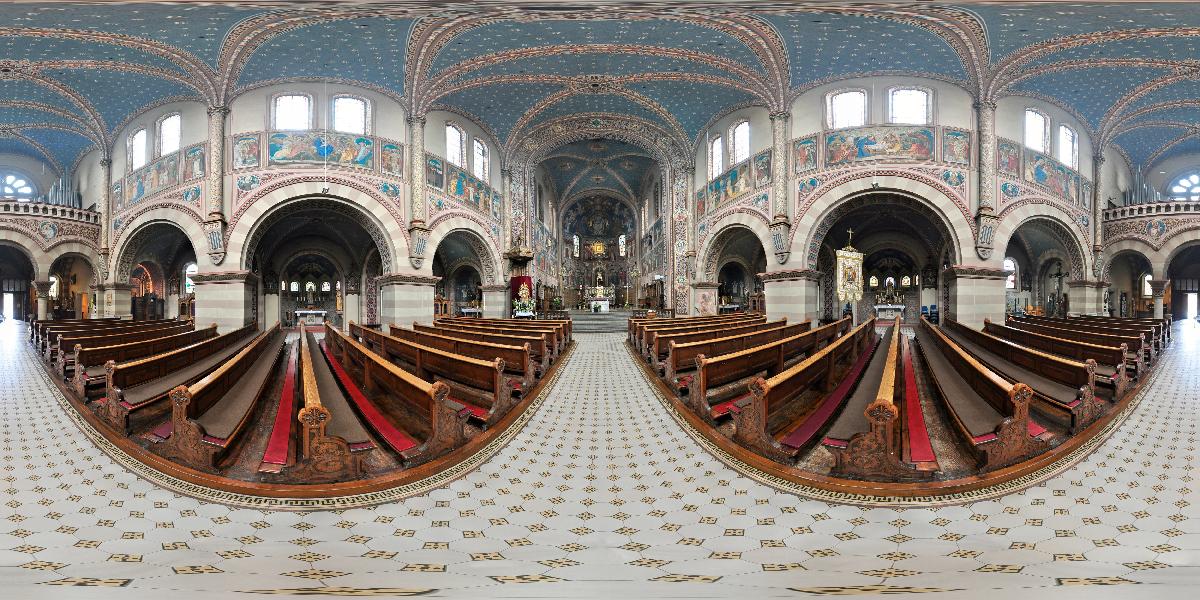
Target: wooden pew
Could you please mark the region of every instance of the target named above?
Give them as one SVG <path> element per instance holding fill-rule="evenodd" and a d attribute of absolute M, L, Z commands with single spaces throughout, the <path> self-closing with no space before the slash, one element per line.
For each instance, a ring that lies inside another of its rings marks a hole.
<path fill-rule="evenodd" d="M 35 345 L 40 345 L 40 340 L 45 329 L 50 326 L 110 322 L 121 321 L 121 318 L 111 317 L 106 318 L 86 319 L 42 320 L 34 320 L 30 325 L 28 334 L 30 343 Z"/>
<path fill-rule="evenodd" d="M 658 330 L 648 329 L 649 335 L 649 341 L 643 348 L 642 356 L 651 364 L 655 364 L 666 356 L 670 340 L 679 339 L 681 343 L 706 339 L 706 336 L 725 337 L 733 335 L 737 332 L 750 332 L 754 329 L 744 329 L 748 327 L 757 327 L 761 328 L 767 324 L 766 315 L 753 315 L 746 320 L 698 325 L 687 327 Z M 775 324 L 787 324 L 782 321 Z M 689 339 L 692 335 L 697 336 Z M 726 331 L 726 335 L 721 334 Z"/>
<path fill-rule="evenodd" d="M 1112 335 L 1131 336 L 1141 335 L 1146 342 L 1143 346 L 1149 351 L 1148 359 L 1156 357 L 1163 349 L 1159 339 L 1155 337 L 1153 327 L 1148 325 L 1136 325 L 1098 324 L 1077 319 L 1062 319 L 1047 317 L 1028 316 L 1021 318 L 1040 324 L 1067 329 Z"/>
<path fill-rule="evenodd" d="M 423 331 L 435 330 L 456 332 L 454 334 L 465 333 L 478 334 L 482 336 L 488 336 L 494 338 L 483 341 L 495 341 L 500 336 L 528 339 L 531 341 L 531 350 L 537 353 L 539 348 L 543 348 L 540 356 L 547 357 L 542 360 L 546 367 L 558 357 L 559 350 L 554 340 L 555 336 L 552 332 L 544 331 L 534 331 L 470 325 L 459 322 L 452 322 L 440 321 L 431 326 L 422 326 L 413 328 Z"/>
<path fill-rule="evenodd" d="M 667 349 L 667 357 L 661 362 L 663 379 L 681 395 L 687 394 L 694 377 L 684 374 L 695 370 L 698 356 L 716 357 L 766 345 L 783 339 L 794 338 L 811 331 L 811 322 L 806 322 L 745 333 L 725 335 L 684 343 L 670 342 Z M 810 351 L 836 337 L 849 328 L 849 320 L 843 323 L 841 332 L 838 328 L 826 326 L 820 334 L 806 338 L 797 346 L 784 349 L 785 361 L 793 357 L 799 352 Z"/>
<path fill-rule="evenodd" d="M 660 334 L 684 334 L 684 332 L 718 329 L 722 326 L 741 325 L 752 323 L 767 323 L 767 317 L 762 314 L 727 314 L 726 318 L 702 323 L 689 323 L 684 319 L 676 319 L 673 323 L 646 325 L 641 325 L 635 345 L 638 353 L 649 356 L 649 349 L 654 343 L 654 338 Z"/>
<path fill-rule="evenodd" d="M 1121 399 L 1129 385 L 1127 362 L 1128 350 L 1127 345 L 1113 346 L 1100 346 L 1018 329 L 995 323 L 985 318 L 984 332 L 1013 343 L 1026 346 L 1079 362 L 1084 362 L 1090 359 L 1096 362 L 1097 380 L 1114 389 L 1114 400 Z"/>
<path fill-rule="evenodd" d="M 652 347 L 648 349 L 647 359 L 659 375 L 665 374 L 666 369 L 665 360 L 669 358 L 671 344 L 678 345 L 700 342 L 720 338 L 748 335 L 787 328 L 787 318 L 776 321 L 766 322 L 757 322 L 750 324 L 720 327 L 715 329 L 702 329 L 698 331 L 673 333 L 656 335 Z M 791 334 L 779 336 L 786 337 L 806 331 L 811 328 L 811 322 L 807 321 L 793 325 L 789 330 Z"/>
<path fill-rule="evenodd" d="M 279 324 L 260 333 L 223 364 L 195 383 L 175 387 L 170 393 L 172 411 L 169 430 L 155 430 L 155 435 L 165 440 L 157 450 L 164 456 L 196 469 L 215 472 L 222 460 L 231 455 L 233 450 L 239 446 L 257 408 L 278 371 L 280 358 L 284 353 L 284 336 Z"/>
<path fill-rule="evenodd" d="M 86 400 L 103 395 L 105 376 L 105 364 L 109 362 L 122 363 L 155 355 L 192 345 L 217 336 L 217 325 L 213 324 L 208 327 L 140 341 L 114 345 L 94 347 L 75 346 L 74 369 L 72 378 L 73 388 L 80 398 Z"/>
<path fill-rule="evenodd" d="M 1061 425 L 1072 434 L 1078 433 L 1102 415 L 1106 408 L 1103 400 L 1095 395 L 1096 362 L 1091 359 L 1081 362 L 1058 357 L 969 328 L 951 319 L 944 319 L 940 329 L 957 344 L 1001 376 L 1014 383 L 1025 383 L 1033 389 L 1033 411 Z"/>
<path fill-rule="evenodd" d="M 506 363 L 501 359 L 480 360 L 414 343 L 363 327 L 351 322 L 349 328 L 350 337 L 360 341 L 366 347 L 387 360 L 407 365 L 417 377 L 427 381 L 442 381 L 451 389 L 450 400 L 461 404 L 471 417 L 489 426 L 500 420 L 516 402 L 513 391 L 508 385 L 503 374 Z"/>
<path fill-rule="evenodd" d="M 149 340 L 187 332 L 194 329 L 193 323 L 186 321 L 177 321 L 153 327 L 128 331 L 103 333 L 104 334 L 65 335 L 61 336 L 53 358 L 53 364 L 55 369 L 63 374 L 64 378 L 69 378 L 73 372 L 74 364 L 74 357 L 80 348 L 110 346 Z"/>
<path fill-rule="evenodd" d="M 499 319 L 460 317 L 446 317 L 435 320 L 435 325 L 441 322 L 462 323 L 477 327 L 491 327 L 503 329 L 526 331 L 544 331 L 549 330 L 554 332 L 556 346 L 560 352 L 572 341 L 571 321 L 530 320 L 518 319 Z"/>
<path fill-rule="evenodd" d="M 977 360 L 922 317 L 916 330 L 916 341 L 935 393 L 946 409 L 952 429 L 975 457 L 978 468 L 983 471 L 995 470 L 1018 462 L 1045 450 L 1047 445 L 1036 437 L 1045 431 L 1030 420 L 1028 412 L 1033 390 L 1024 383 L 1011 383 Z"/>
<path fill-rule="evenodd" d="M 1082 321 L 1100 324 L 1108 323 L 1138 325 L 1148 325 L 1154 328 L 1154 332 L 1161 341 L 1161 345 L 1165 346 L 1173 341 L 1172 334 L 1172 320 L 1168 316 L 1162 319 L 1146 318 L 1130 318 L 1094 315 L 1082 315 L 1068 318 Z"/>
<path fill-rule="evenodd" d="M 906 391 L 916 392 L 915 374 L 909 390 L 903 358 L 908 339 L 900 330 L 900 318 L 896 317 L 882 338 L 854 390 L 826 433 L 822 443 L 829 448 L 836 461 L 830 473 L 836 476 L 876 481 L 916 480 L 931 478 L 934 469 L 917 470 L 905 457 L 904 442 L 908 428 L 904 426 L 904 413 L 911 411 L 911 407 L 906 408 Z M 920 413 L 919 398 L 916 412 Z"/>
<path fill-rule="evenodd" d="M 859 378 L 876 344 L 875 319 L 871 318 L 800 362 L 778 373 L 768 373 L 768 377 L 756 377 L 748 386 L 749 394 L 738 401 L 739 410 L 733 411 L 734 429 L 733 439 L 747 448 L 768 458 L 788 464 L 804 449 L 819 439 L 819 433 L 847 399 L 854 384 Z M 822 396 L 813 412 L 799 422 L 774 417 L 809 390 L 818 390 Z M 843 373 L 836 367 L 849 362 L 849 369 Z"/>
<path fill-rule="evenodd" d="M 1037 323 L 1026 319 L 1009 316 L 1006 321 L 1006 325 L 1023 331 L 1056 337 L 1078 342 L 1102 346 L 1124 346 L 1128 347 L 1127 362 L 1133 369 L 1135 377 L 1140 377 L 1145 371 L 1150 351 L 1143 335 L 1117 335 L 1075 330 Z"/>
<path fill-rule="evenodd" d="M 390 325 L 388 330 L 391 336 L 447 352 L 487 361 L 499 358 L 504 361 L 508 386 L 520 397 L 535 384 L 536 373 L 528 341 L 521 346 L 497 344 L 470 340 L 452 336 L 418 331 Z"/>
<path fill-rule="evenodd" d="M 257 328 L 253 323 L 240 329 L 181 348 L 146 358 L 125 362 L 119 365 L 111 360 L 105 364 L 106 384 L 105 398 L 95 404 L 98 416 L 115 431 L 128 435 L 131 417 L 167 398 L 170 391 L 180 385 L 189 385 L 201 379 L 239 351 Z"/>
<path fill-rule="evenodd" d="M 140 330 L 160 324 L 175 321 L 174 319 L 168 319 L 151 321 L 107 321 L 100 324 L 84 323 L 62 326 L 52 325 L 47 327 L 43 332 L 40 343 L 37 347 L 40 354 L 48 360 L 53 356 L 53 352 L 57 349 L 59 339 L 62 335 L 83 334 L 101 335 L 108 333 Z"/>
<path fill-rule="evenodd" d="M 743 315 L 711 315 L 707 316 L 702 316 L 674 318 L 665 318 L 661 317 L 651 318 L 630 318 L 628 321 L 629 337 L 629 341 L 636 345 L 642 329 L 646 326 L 678 324 L 680 325 L 697 324 L 716 321 L 723 321 L 738 317 Z"/>
<path fill-rule="evenodd" d="M 428 382 L 402 369 L 335 328 L 326 322 L 323 343 L 331 369 L 365 423 L 410 466 L 429 461 L 462 445 L 466 440 L 464 425 L 468 415 L 463 404 L 449 400 L 450 387 L 442 382 Z M 377 408 L 382 404 L 401 409 L 411 418 L 397 425 Z"/>
<path fill-rule="evenodd" d="M 547 336 L 540 334 L 497 334 L 453 328 L 423 325 L 414 321 L 412 327 L 414 331 L 479 342 L 510 346 L 520 346 L 529 345 L 536 376 L 540 378 L 549 368 L 552 361 L 552 353 L 548 346 Z M 388 328 L 401 328 L 397 325 L 392 324 Z"/>

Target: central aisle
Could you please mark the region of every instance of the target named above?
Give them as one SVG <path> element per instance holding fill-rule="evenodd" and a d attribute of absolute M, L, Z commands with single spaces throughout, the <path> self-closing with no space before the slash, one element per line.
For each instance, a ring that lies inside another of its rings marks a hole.
<path fill-rule="evenodd" d="M 341 512 L 291 513 L 229 508 L 174 495 L 137 478 L 98 450 L 74 428 L 24 338 L 24 326 L 10 321 L 0 325 L 0 401 L 8 498 L 0 510 L 0 578 L 15 597 L 56 594 L 66 588 L 46 588 L 38 583 L 123 585 L 162 594 L 283 590 L 338 592 L 431 589 L 433 596 L 643 597 L 800 596 L 806 593 L 883 591 L 870 586 L 905 587 L 909 592 L 973 589 L 972 597 L 998 596 L 1006 590 L 1084 583 L 1194 583 L 1200 575 L 1200 517 L 1185 467 L 1194 466 L 1197 407 L 1193 391 L 1200 386 L 1200 331 L 1179 333 L 1153 393 L 1118 433 L 1089 459 L 1044 485 L 995 501 L 939 509 L 889 510 L 832 505 L 777 492 L 728 470 L 693 442 L 666 412 L 624 346 L 624 334 L 582 334 L 544 404 L 509 446 L 471 474 L 439 490 L 403 502 Z M 128 596 L 129 589 L 109 588 L 79 598 Z M 1138 589 L 1139 598 L 1169 591 L 1162 585 Z"/>

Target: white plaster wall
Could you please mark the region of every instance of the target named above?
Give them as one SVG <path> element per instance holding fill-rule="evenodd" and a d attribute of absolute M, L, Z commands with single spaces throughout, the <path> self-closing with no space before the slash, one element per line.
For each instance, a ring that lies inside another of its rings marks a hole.
<path fill-rule="evenodd" d="M 750 157 L 772 146 L 771 123 L 768 110 L 764 107 L 748 107 L 731 112 L 713 123 L 709 129 L 699 134 L 699 142 L 696 152 L 694 185 L 689 191 L 689 196 L 697 188 L 708 181 L 708 143 L 711 138 L 718 136 L 723 138 L 724 159 L 722 172 L 733 165 L 731 150 L 729 141 L 731 136 L 730 128 L 736 123 L 748 119 L 750 123 Z"/>
<path fill-rule="evenodd" d="M 347 85 L 330 85 L 314 82 L 275 85 L 252 89 L 238 96 L 231 102 L 227 134 L 270 130 L 270 98 L 282 93 L 300 93 L 309 95 L 313 101 L 313 129 L 323 129 L 331 125 L 329 118 L 334 97 L 347 94 L 368 99 L 368 133 L 403 142 L 407 142 L 407 128 L 404 110 L 398 102 L 391 97 L 374 91 Z"/>
<path fill-rule="evenodd" d="M 900 86 L 914 86 L 926 88 L 933 92 L 933 124 L 974 130 L 974 112 L 972 96 L 963 88 L 942 81 L 911 77 L 875 77 L 845 79 L 818 86 L 804 92 L 795 98 L 791 106 L 791 138 L 802 137 L 826 129 L 825 98 L 831 92 L 846 89 L 865 89 L 868 101 L 867 124 L 884 124 L 888 122 L 887 116 L 888 89 Z"/>
<path fill-rule="evenodd" d="M 1052 104 L 1022 96 L 1009 96 L 998 100 L 996 114 L 996 128 L 998 136 L 1019 142 L 1024 142 L 1024 112 L 1026 108 L 1035 108 L 1046 114 L 1050 121 L 1050 156 L 1058 158 L 1058 128 L 1060 124 L 1065 124 L 1074 130 L 1078 136 L 1079 174 L 1092 179 L 1093 147 L 1084 125 L 1064 110 Z"/>
<path fill-rule="evenodd" d="M 182 119 L 180 148 L 207 141 L 207 108 L 201 102 L 174 102 L 161 105 L 146 111 L 133 118 L 117 133 L 111 155 L 113 179 L 115 183 L 131 170 L 128 164 L 127 142 L 128 136 L 144 127 L 147 132 L 147 164 L 151 163 L 159 156 L 156 151 L 157 121 L 162 117 L 171 113 L 179 113 Z"/>
<path fill-rule="evenodd" d="M 1146 174 L 1147 180 L 1154 188 L 1166 195 L 1170 194 L 1170 189 L 1181 176 L 1200 167 L 1200 154 L 1187 154 L 1169 159 L 1156 164 L 1152 168 L 1148 169 Z"/>
<path fill-rule="evenodd" d="M 441 157 L 446 157 L 446 149 L 445 126 L 448 121 L 453 122 L 463 128 L 468 138 L 465 143 L 466 151 L 464 170 L 470 171 L 470 162 L 472 158 L 472 144 L 475 139 L 483 140 L 488 146 L 490 162 L 489 171 L 489 185 L 494 189 L 501 189 L 501 173 L 500 146 L 499 142 L 486 133 L 483 128 L 461 114 L 444 111 L 429 111 L 426 116 L 424 143 L 426 151 Z"/>
<path fill-rule="evenodd" d="M 82 208 L 99 208 L 104 196 L 104 172 L 100 164 L 101 152 L 97 150 L 87 154 L 79 163 L 73 176 L 76 189 L 82 196 Z"/>

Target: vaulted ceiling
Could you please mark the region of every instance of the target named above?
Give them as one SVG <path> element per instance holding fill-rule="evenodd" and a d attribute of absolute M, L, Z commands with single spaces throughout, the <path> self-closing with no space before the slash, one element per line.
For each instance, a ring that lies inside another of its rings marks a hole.
<path fill-rule="evenodd" d="M 192 98 L 211 105 L 226 105 L 242 90 L 282 80 L 309 79 L 363 85 L 395 97 L 416 113 L 443 107 L 474 115 L 509 148 L 542 124 L 573 113 L 616 114 L 658 123 L 687 147 L 711 120 L 740 105 L 755 104 L 781 111 L 798 92 L 828 80 L 867 74 L 912 74 L 955 82 L 987 101 L 1011 94 L 1031 95 L 1058 103 L 1081 118 L 1100 142 L 1116 142 L 1135 164 L 1149 164 L 1198 149 L 1200 141 L 1200 8 L 1190 3 L 1097 3 L 848 4 L 801 5 L 772 2 L 725 4 L 663 2 L 653 8 L 547 3 L 429 3 L 410 0 L 325 2 L 318 7 L 262 1 L 241 3 L 7 3 L 0 7 L 0 151 L 40 157 L 62 172 L 90 147 L 110 144 L 123 123 L 146 108 L 171 99 Z"/>

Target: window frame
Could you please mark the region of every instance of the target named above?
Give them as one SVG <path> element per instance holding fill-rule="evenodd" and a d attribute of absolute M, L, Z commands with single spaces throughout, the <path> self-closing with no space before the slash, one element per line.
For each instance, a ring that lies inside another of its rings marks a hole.
<path fill-rule="evenodd" d="M 1200 201 L 1200 181 L 1191 182 L 1191 178 L 1195 177 L 1200 178 L 1200 169 L 1193 167 L 1178 173 L 1169 179 L 1165 195 L 1175 201 L 1195 202 Z M 1179 184 L 1186 179 L 1189 182 L 1186 190 L 1182 192 L 1175 192 L 1174 187 L 1184 187 Z"/>
<path fill-rule="evenodd" d="M 1153 279 L 1152 273 L 1143 273 L 1139 280 L 1141 284 L 1141 294 L 1143 298 L 1148 298 L 1153 297 L 1152 287 L 1149 282 Z"/>
<path fill-rule="evenodd" d="M 0 201 L 32 202 L 39 197 L 39 188 L 35 181 L 24 171 L 6 165 L 0 168 Z M 3 186 L 10 185 L 3 181 L 9 176 L 11 176 L 24 183 L 32 191 L 26 196 L 14 195 L 10 197 L 3 194 Z"/>
<path fill-rule="evenodd" d="M 722 136 L 715 136 L 708 141 L 707 146 L 707 160 L 708 180 L 713 181 L 725 171 L 724 159 L 725 147 L 724 141 Z M 719 167 L 714 170 L 714 166 Z"/>
<path fill-rule="evenodd" d="M 743 118 L 737 120 L 731 124 L 727 133 L 729 141 L 729 154 L 730 166 L 736 165 L 742 162 L 750 159 L 752 143 L 751 139 L 752 129 L 749 118 Z M 746 127 L 745 156 L 741 158 L 738 158 L 741 148 L 737 143 L 737 129 L 743 125 Z"/>
<path fill-rule="evenodd" d="M 131 172 L 143 168 L 149 164 L 150 160 L 148 144 L 149 140 L 149 135 L 146 127 L 142 126 L 137 128 L 126 137 L 127 165 L 126 171 Z M 141 165 L 135 165 L 134 154 L 134 150 L 136 146 L 135 139 L 140 134 L 144 136 L 141 143 L 143 155 L 143 159 Z"/>
<path fill-rule="evenodd" d="M 1018 263 L 1014 257 L 1005 257 L 1002 263 L 1004 267 L 1003 269 L 1007 274 L 1005 288 L 1007 290 L 1017 291 L 1017 278 L 1019 267 Z M 1012 268 L 1010 271 L 1007 267 L 1008 263 L 1012 263 Z"/>
<path fill-rule="evenodd" d="M 932 125 L 934 122 L 934 107 L 935 97 L 934 90 L 928 87 L 907 85 L 896 85 L 888 88 L 886 97 L 887 107 L 887 122 L 890 124 L 924 126 Z M 901 91 L 911 91 L 920 92 L 925 95 L 925 113 L 924 122 L 919 123 L 903 122 L 897 120 L 895 113 L 895 101 L 894 94 Z"/>
<path fill-rule="evenodd" d="M 452 120 L 447 120 L 444 125 L 443 134 L 444 135 L 445 157 L 446 162 L 464 170 L 468 169 L 466 162 L 469 135 L 463 126 Z M 459 150 L 459 163 L 451 160 L 450 151 L 449 130 L 453 128 L 459 132 L 460 139 Z"/>
<path fill-rule="evenodd" d="M 166 155 L 179 152 L 183 149 L 183 139 L 182 135 L 183 131 L 182 113 L 177 111 L 173 111 L 160 116 L 155 123 L 155 157 L 159 158 Z M 163 124 L 172 117 L 179 117 L 178 145 L 175 149 L 169 152 L 164 152 L 163 147 Z"/>
<path fill-rule="evenodd" d="M 295 91 L 281 91 L 270 96 L 268 102 L 268 123 L 270 131 L 310 131 L 316 129 L 316 114 L 314 96 L 310 93 Z M 307 127 L 300 129 L 282 128 L 278 126 L 278 119 L 277 108 L 278 102 L 282 97 L 298 96 L 306 98 L 308 102 L 308 112 Z"/>
<path fill-rule="evenodd" d="M 491 155 L 490 148 L 486 141 L 476 137 L 471 140 L 471 172 L 473 176 L 482 181 L 490 184 L 490 167 Z M 478 153 L 479 148 L 483 150 L 482 161 L 482 165 L 480 165 L 480 157 Z"/>
<path fill-rule="evenodd" d="M 826 94 L 824 104 L 826 128 L 830 130 L 836 130 L 867 126 L 870 122 L 870 94 L 866 88 L 854 87 L 849 88 L 843 88 L 831 91 Z M 862 123 L 855 125 L 835 126 L 833 104 L 834 98 L 840 95 L 854 93 L 861 94 L 863 98 L 862 109 Z"/>
<path fill-rule="evenodd" d="M 1040 109 L 1033 107 L 1026 107 L 1022 112 L 1022 143 L 1025 148 L 1043 154 L 1051 154 L 1051 144 L 1050 135 L 1052 127 L 1052 123 L 1048 114 Z M 1039 115 L 1043 120 L 1043 130 L 1041 136 L 1042 148 L 1039 149 L 1029 145 L 1028 116 L 1031 113 Z"/>
<path fill-rule="evenodd" d="M 328 103 L 329 125 L 329 130 L 332 132 L 343 133 L 353 135 L 371 135 L 373 132 L 373 105 L 369 99 L 359 95 L 347 93 L 338 93 L 331 96 Z M 337 116 L 337 101 L 344 99 L 356 100 L 363 103 L 363 132 L 344 131 L 336 128 Z"/>
<path fill-rule="evenodd" d="M 1075 170 L 1079 169 L 1079 134 L 1074 128 L 1064 123 L 1059 123 L 1056 129 L 1057 135 L 1055 141 L 1055 158 L 1061 163 Z M 1072 145 L 1070 152 L 1069 160 L 1063 160 L 1062 151 L 1062 135 L 1064 131 L 1070 132 L 1072 139 Z"/>

